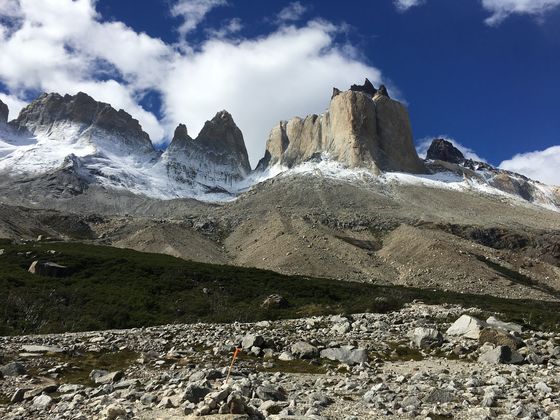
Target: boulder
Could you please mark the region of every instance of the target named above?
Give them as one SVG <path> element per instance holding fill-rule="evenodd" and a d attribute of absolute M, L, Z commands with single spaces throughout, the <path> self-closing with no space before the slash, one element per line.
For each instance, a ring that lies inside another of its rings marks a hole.
<path fill-rule="evenodd" d="M 351 346 L 343 346 L 338 348 L 329 348 L 325 349 L 320 352 L 320 357 L 325 358 L 331 360 L 338 361 L 349 365 L 353 365 L 366 362 L 369 360 L 367 350 L 359 348 L 357 349 Z"/>
<path fill-rule="evenodd" d="M 26 370 L 23 364 L 22 364 L 18 362 L 11 362 L 9 363 L 4 365 L 0 367 L 0 373 L 4 376 L 18 376 L 26 374 Z"/>
<path fill-rule="evenodd" d="M 493 328 L 485 328 L 480 332 L 479 339 L 479 344 L 482 345 L 485 343 L 490 343 L 497 346 L 507 346 L 514 350 L 517 350 L 525 346 L 523 340 L 508 333 L 502 330 L 498 330 Z"/>
<path fill-rule="evenodd" d="M 253 347 L 257 347 L 262 348 L 265 342 L 264 338 L 260 335 L 248 334 L 242 339 L 242 343 L 241 344 L 243 349 L 250 349 Z"/>
<path fill-rule="evenodd" d="M 46 409 L 48 406 L 52 404 L 53 400 L 50 396 L 43 394 L 42 395 L 36 396 L 32 401 L 32 405 L 35 409 L 42 410 Z"/>
<path fill-rule="evenodd" d="M 434 139 L 431 144 L 427 152 L 426 159 L 435 160 L 439 160 L 447 162 L 452 163 L 458 164 L 463 162 L 465 158 L 462 152 L 458 148 L 454 147 L 452 143 L 446 140 L 442 139 Z"/>
<path fill-rule="evenodd" d="M 288 302 L 285 298 L 280 295 L 276 294 L 271 294 L 273 295 L 270 295 L 262 302 L 261 307 L 267 309 L 284 309 L 288 307 Z"/>
<path fill-rule="evenodd" d="M 487 351 L 483 353 L 479 356 L 478 361 L 483 363 L 498 364 L 518 364 L 523 362 L 524 360 L 523 356 L 516 351 L 507 346 L 497 346 L 496 348 Z"/>
<path fill-rule="evenodd" d="M 272 385 L 262 385 L 256 388 L 255 393 L 257 397 L 265 401 L 271 400 L 274 401 L 285 401 L 287 398 L 287 393 L 285 389 L 280 386 Z"/>
<path fill-rule="evenodd" d="M 97 384 L 111 384 L 117 382 L 124 377 L 124 373 L 121 371 L 105 372 L 107 371 L 97 371 L 95 370 L 90 373 L 90 378 Z"/>
<path fill-rule="evenodd" d="M 430 328 L 418 327 L 413 330 L 411 335 L 413 344 L 417 347 L 422 348 L 428 348 L 441 346 L 443 342 L 443 337 L 441 333 L 436 329 Z"/>
<path fill-rule="evenodd" d="M 121 406 L 117 404 L 109 404 L 103 411 L 103 418 L 106 420 L 112 420 L 116 419 L 120 417 L 126 417 L 127 414 L 125 409 Z"/>
<path fill-rule="evenodd" d="M 511 322 L 505 322 L 498 319 L 493 316 L 490 316 L 486 321 L 486 322 L 489 326 L 507 331 L 512 331 L 516 333 L 521 333 L 523 328 L 519 325 Z"/>
<path fill-rule="evenodd" d="M 295 356 L 302 359 L 311 359 L 317 357 L 319 354 L 318 348 L 314 346 L 307 342 L 299 341 L 291 346 L 291 353 Z"/>
<path fill-rule="evenodd" d="M 22 345 L 22 349 L 24 352 L 31 353 L 62 353 L 63 349 L 59 347 L 53 346 L 31 345 Z"/>
<path fill-rule="evenodd" d="M 454 336 L 460 336 L 471 339 L 478 340 L 481 330 L 486 326 L 484 322 L 476 318 L 469 315 L 464 314 L 459 318 L 450 326 L 446 332 L 447 335 Z"/>
<path fill-rule="evenodd" d="M 51 262 L 42 262 L 35 260 L 37 261 L 33 261 L 28 270 L 30 273 L 43 276 L 52 277 L 64 277 L 70 274 L 68 267 L 64 266 Z"/>

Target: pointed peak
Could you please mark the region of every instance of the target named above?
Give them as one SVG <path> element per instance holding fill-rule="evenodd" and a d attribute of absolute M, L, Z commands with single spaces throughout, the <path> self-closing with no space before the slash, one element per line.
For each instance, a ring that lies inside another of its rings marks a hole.
<path fill-rule="evenodd" d="M 351 85 L 350 90 L 352 91 L 356 91 L 365 93 L 373 97 L 377 92 L 377 90 L 374 86 L 369 80 L 367 77 L 363 85 Z"/>
<path fill-rule="evenodd" d="M 376 93 L 377 96 L 384 96 L 388 98 L 390 97 L 388 93 L 387 88 L 384 86 L 386 85 L 380 85 L 380 86 Z"/>
<path fill-rule="evenodd" d="M 8 119 L 9 112 L 9 108 L 8 107 L 5 103 L 0 100 L 0 123 L 6 123 Z"/>
<path fill-rule="evenodd" d="M 453 145 L 450 141 L 443 139 L 434 139 L 431 144 L 427 152 L 426 159 L 433 160 L 439 160 L 452 163 L 459 163 L 464 162 L 465 158 L 462 152 Z"/>
<path fill-rule="evenodd" d="M 190 139 L 187 128 L 185 124 L 180 123 L 176 128 L 174 134 L 172 141 L 173 139 L 173 141 L 181 139 L 181 140 L 185 140 Z"/>

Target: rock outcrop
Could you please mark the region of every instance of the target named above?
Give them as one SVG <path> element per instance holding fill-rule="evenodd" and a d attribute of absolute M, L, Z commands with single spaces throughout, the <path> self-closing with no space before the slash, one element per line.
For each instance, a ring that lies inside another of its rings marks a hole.
<path fill-rule="evenodd" d="M 363 86 L 353 86 L 350 90 L 342 92 L 335 89 L 327 112 L 322 115 L 311 115 L 304 118 L 296 117 L 289 121 L 282 121 L 271 131 L 266 148 L 265 157 L 259 162 L 258 169 L 263 169 L 278 164 L 288 167 L 292 167 L 304 162 L 326 156 L 330 159 L 338 161 L 351 168 L 367 168 L 376 173 L 383 171 L 402 171 L 416 173 L 423 173 L 425 169 L 414 148 L 408 113 L 404 105 L 390 98 L 385 89 L 376 90 L 367 79 Z"/>
<path fill-rule="evenodd" d="M 8 119 L 9 111 L 8 106 L 0 100 L 0 123 L 6 123 Z"/>
<path fill-rule="evenodd" d="M 177 127 L 172 141 L 162 158 L 165 162 L 168 173 L 176 178 L 185 182 L 196 179 L 204 183 L 206 182 L 226 186 L 245 177 L 251 170 L 247 152 L 242 133 L 235 123 L 231 115 L 226 111 L 219 111 L 212 120 L 206 122 L 196 139 L 191 138 L 188 134 L 186 126 L 182 123 Z"/>
<path fill-rule="evenodd" d="M 452 163 L 462 163 L 465 159 L 463 153 L 458 149 L 450 142 L 444 139 L 434 139 L 431 144 L 427 152 L 426 158 L 430 160 L 439 160 Z"/>
<path fill-rule="evenodd" d="M 74 137 L 86 138 L 95 143 L 100 142 L 114 142 L 113 146 L 130 146 L 136 152 L 153 153 L 154 149 L 147 133 L 143 131 L 138 121 L 122 109 L 118 111 L 109 104 L 97 101 L 83 92 L 79 92 L 75 95 L 60 95 L 56 93 L 44 93 L 21 111 L 17 119 L 9 124 L 21 131 L 27 131 L 33 134 L 47 134 L 56 139 L 71 130 Z"/>

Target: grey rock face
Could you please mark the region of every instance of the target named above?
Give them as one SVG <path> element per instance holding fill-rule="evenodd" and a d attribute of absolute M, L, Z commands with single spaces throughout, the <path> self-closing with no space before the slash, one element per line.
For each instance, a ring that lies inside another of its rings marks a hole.
<path fill-rule="evenodd" d="M 258 335 L 248 334 L 243 338 L 242 343 L 242 348 L 245 349 L 249 349 L 253 347 L 262 347 L 264 343 L 264 339 L 262 336 Z"/>
<path fill-rule="evenodd" d="M 418 327 L 413 330 L 412 335 L 412 341 L 414 345 L 420 348 L 427 348 L 440 346 L 443 342 L 443 337 L 437 329 L 431 328 Z"/>
<path fill-rule="evenodd" d="M 481 321 L 474 317 L 467 315 L 463 315 L 458 319 L 450 326 L 446 332 L 447 335 L 456 336 L 463 336 L 464 338 L 468 338 L 478 340 L 481 330 L 485 327 L 485 323 Z"/>
<path fill-rule="evenodd" d="M 242 179 L 251 171 L 249 160 L 242 133 L 235 123 L 231 115 L 226 111 L 219 111 L 212 120 L 206 122 L 196 139 L 192 139 L 188 134 L 186 126 L 182 123 L 177 127 L 172 141 L 163 156 L 169 174 L 181 180 L 187 182 L 198 177 L 202 180 L 215 181 L 226 184 Z"/>
<path fill-rule="evenodd" d="M 107 132 L 115 134 L 123 144 L 133 147 L 137 152 L 154 152 L 153 146 L 147 133 L 143 131 L 138 121 L 123 110 L 117 110 L 107 103 L 99 102 L 81 92 L 75 95 L 66 95 L 62 96 L 56 93 L 43 94 L 37 99 L 23 109 L 17 119 L 10 123 L 18 130 L 27 130 L 34 134 L 41 131 L 47 132 L 57 124 L 66 123 L 73 123 L 81 127 L 83 133 L 87 131 L 86 135 L 94 136 L 98 135 L 102 137 Z"/>
<path fill-rule="evenodd" d="M 368 360 L 368 355 L 366 349 L 356 349 L 350 346 L 343 346 L 339 348 L 328 348 L 321 351 L 320 354 L 321 358 L 338 361 L 349 365 L 353 365 L 369 361 Z"/>
<path fill-rule="evenodd" d="M 431 144 L 427 152 L 426 158 L 432 160 L 439 160 L 452 163 L 462 163 L 465 159 L 463 154 L 458 148 L 454 147 L 452 143 L 446 140 L 442 139 L 434 139 Z"/>
<path fill-rule="evenodd" d="M 291 353 L 296 356 L 303 359 L 307 359 L 316 357 L 319 353 L 317 348 L 309 343 L 300 341 L 292 345 L 291 349 Z"/>
<path fill-rule="evenodd" d="M 507 346 L 514 350 L 517 350 L 525 346 L 525 344 L 522 339 L 509 334 L 504 331 L 491 328 L 484 328 L 480 333 L 479 338 L 479 342 L 481 345 L 485 343 L 490 343 L 499 346 Z"/>
<path fill-rule="evenodd" d="M 420 173 L 425 172 L 425 167 L 419 158 L 413 145 L 412 132 L 407 110 L 402 104 L 389 98 L 385 91 L 373 91 L 366 88 L 367 92 L 360 90 L 350 90 L 343 92 L 334 92 L 327 112 L 321 116 L 313 115 L 302 118 L 297 117 L 289 121 L 283 121 L 272 129 L 267 144 L 265 155 L 256 168 L 262 170 L 276 164 L 292 167 L 301 163 L 319 158 L 325 153 L 332 160 L 338 161 L 351 168 L 361 167 L 370 169 L 377 174 L 380 170 Z"/>
<path fill-rule="evenodd" d="M 481 354 L 478 359 L 479 362 L 494 364 L 515 364 L 522 363 L 524 359 L 522 355 L 521 355 L 516 351 L 507 346 L 498 346 L 493 349 Z"/>
<path fill-rule="evenodd" d="M 8 106 L 0 100 L 0 123 L 6 123 L 8 119 L 9 111 Z"/>
<path fill-rule="evenodd" d="M 18 362 L 12 362 L 0 367 L 0 373 L 4 376 L 15 376 L 24 375 L 26 372 L 24 365 Z"/>

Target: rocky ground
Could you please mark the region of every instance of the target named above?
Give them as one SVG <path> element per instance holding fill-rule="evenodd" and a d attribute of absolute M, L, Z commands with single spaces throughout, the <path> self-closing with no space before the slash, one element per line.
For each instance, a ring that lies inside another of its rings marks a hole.
<path fill-rule="evenodd" d="M 519 325 L 499 321 L 499 314 L 487 319 L 476 309 L 453 306 L 431 306 L 416 302 L 395 313 L 341 315 L 249 324 L 206 324 L 172 325 L 138 329 L 28 336 L 1 337 L 0 419 L 50 418 L 67 419 L 185 418 L 200 416 L 228 419 L 262 418 L 279 419 L 360 419 L 399 418 L 442 419 L 531 418 L 560 419 L 560 336 L 559 332 L 523 330 Z M 242 348 L 228 381 L 226 376 L 236 345 Z"/>

